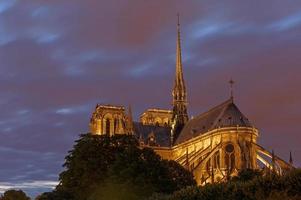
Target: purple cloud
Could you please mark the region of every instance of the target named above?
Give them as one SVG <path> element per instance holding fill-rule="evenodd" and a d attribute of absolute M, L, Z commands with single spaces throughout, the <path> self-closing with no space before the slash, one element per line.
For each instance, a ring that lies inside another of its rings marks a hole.
<path fill-rule="evenodd" d="M 173 82 L 175 66 L 176 12 L 181 12 L 181 27 L 184 74 L 187 83 L 190 115 L 196 115 L 207 110 L 223 101 L 229 97 L 229 87 L 227 83 L 231 76 L 235 81 L 235 100 L 241 109 L 260 130 L 260 143 L 286 159 L 292 149 L 296 165 L 300 167 L 299 126 L 301 96 L 299 91 L 301 82 L 300 67 L 301 3 L 294 1 L 242 1 L 234 0 L 225 2 L 208 0 L 204 1 L 143 1 L 135 0 L 130 2 L 82 0 L 23 1 L 3 0 L 0 4 L 0 134 L 3 138 L 0 142 L 0 160 L 3 164 L 0 173 L 0 190 L 10 187 L 19 187 L 33 195 L 52 188 L 57 179 L 66 154 L 79 134 L 88 131 L 89 119 L 96 103 L 106 103 L 127 105 L 131 104 L 136 120 L 141 112 L 150 107 L 171 108 L 171 90 Z M 37 188 L 35 183 L 45 183 L 43 187 Z"/>

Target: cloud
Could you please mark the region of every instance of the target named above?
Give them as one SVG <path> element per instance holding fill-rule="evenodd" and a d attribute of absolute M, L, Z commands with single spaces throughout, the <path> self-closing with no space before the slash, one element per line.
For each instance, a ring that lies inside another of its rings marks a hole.
<path fill-rule="evenodd" d="M 238 28 L 234 26 L 236 26 L 238 25 L 233 22 L 214 21 L 208 20 L 209 21 L 204 21 L 198 22 L 190 29 L 194 32 L 192 32 L 192 37 L 196 39 L 211 37 L 221 34 L 226 34 L 232 32 L 232 34 L 234 30 L 238 30 Z"/>
<path fill-rule="evenodd" d="M 272 23 L 272 24 L 267 27 L 270 29 L 272 29 L 278 31 L 285 31 L 296 27 L 301 25 L 301 11 L 297 13 L 283 18 L 277 21 Z"/>
<path fill-rule="evenodd" d="M 84 113 L 89 111 L 89 107 L 91 106 L 85 105 L 81 105 L 83 106 L 70 107 L 57 109 L 55 112 L 56 114 L 67 115 L 71 114 L 80 113 L 84 112 Z"/>
<path fill-rule="evenodd" d="M 190 114 L 196 115 L 220 103 L 229 97 L 228 79 L 235 78 L 235 101 L 242 110 L 261 131 L 260 143 L 270 148 L 275 147 L 275 151 L 286 159 L 288 148 L 296 154 L 297 165 L 300 165 L 301 151 L 298 143 L 300 107 L 301 98 L 298 86 L 300 85 L 300 41 L 297 37 L 301 34 L 300 19 L 300 2 L 276 0 L 270 1 L 245 1 L 231 0 L 226 2 L 216 0 L 194 1 L 146 1 L 134 0 L 130 2 L 83 0 L 22 1 L 4 0 L 0 2 L 0 106 L 0 135 L 6 139 L 0 140 L 0 179 L 9 185 L 27 183 L 42 180 L 56 181 L 66 154 L 79 134 L 87 132 L 89 119 L 96 103 L 132 105 L 136 120 L 142 111 L 150 107 L 170 108 L 171 96 L 175 65 L 176 25 L 176 13 L 181 12 L 181 32 L 184 72 L 188 93 Z M 38 188 L 27 188 L 29 192 L 39 192 Z"/>
<path fill-rule="evenodd" d="M 0 3 L 0 14 L 6 11 L 12 7 L 16 4 L 17 0 L 2 0 Z"/>
<path fill-rule="evenodd" d="M 58 184 L 58 182 L 57 181 L 43 180 L 38 180 L 40 181 L 21 182 L 14 183 L 4 182 L 0 182 L 0 193 L 2 193 L 2 194 L 6 191 L 12 189 L 14 189 L 26 191 L 49 191 L 55 188 Z M 39 194 L 36 192 L 31 192 L 27 195 L 31 195 L 33 197 Z"/>

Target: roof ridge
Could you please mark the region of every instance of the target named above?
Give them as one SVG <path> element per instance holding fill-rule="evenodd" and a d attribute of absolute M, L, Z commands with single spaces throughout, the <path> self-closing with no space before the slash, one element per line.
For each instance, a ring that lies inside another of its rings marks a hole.
<path fill-rule="evenodd" d="M 195 117 L 194 119 L 198 119 L 204 117 L 205 116 L 214 110 L 215 110 L 226 105 L 230 103 L 233 103 L 231 99 L 229 99 L 220 104 L 201 114 Z"/>
<path fill-rule="evenodd" d="M 230 105 L 228 102 L 226 107 L 225 105 L 223 109 L 215 120 L 211 127 L 211 128 L 215 126 L 217 122 L 221 117 L 222 115 L 223 117 L 223 115 L 229 106 Z M 232 101 L 230 102 L 234 104 L 232 100 L 233 99 L 229 99 Z"/>
<path fill-rule="evenodd" d="M 176 144 L 178 144 L 186 141 L 215 129 L 217 129 L 220 127 L 232 127 L 236 126 L 247 127 L 252 127 L 252 125 L 247 119 L 244 115 L 235 104 L 232 99 L 228 99 L 228 100 L 216 106 L 204 113 L 199 115 L 193 119 L 189 120 L 189 121 L 184 127 L 176 141 Z"/>

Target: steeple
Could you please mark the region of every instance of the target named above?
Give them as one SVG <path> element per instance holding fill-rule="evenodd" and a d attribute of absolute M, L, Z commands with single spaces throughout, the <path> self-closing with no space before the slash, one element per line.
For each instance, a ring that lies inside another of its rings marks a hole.
<path fill-rule="evenodd" d="M 184 99 L 186 102 L 186 90 L 183 76 L 182 61 L 181 45 L 180 28 L 180 22 L 179 15 L 178 13 L 177 31 L 177 39 L 176 56 L 176 74 L 175 81 L 174 90 L 178 90 L 177 89 L 181 92 Z"/>
<path fill-rule="evenodd" d="M 176 58 L 176 70 L 174 86 L 172 93 L 173 99 L 173 115 L 172 119 L 173 123 L 172 137 L 172 144 L 176 138 L 183 127 L 188 120 L 187 107 L 187 96 L 185 84 L 183 74 L 182 60 L 181 49 L 180 25 L 179 13 L 178 15 L 177 27 Z"/>

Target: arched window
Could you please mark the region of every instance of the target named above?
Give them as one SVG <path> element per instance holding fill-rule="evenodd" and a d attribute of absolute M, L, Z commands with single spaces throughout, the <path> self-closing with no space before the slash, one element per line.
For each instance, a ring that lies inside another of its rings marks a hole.
<path fill-rule="evenodd" d="M 214 158 L 213 167 L 216 168 L 220 168 L 220 152 L 219 151 L 214 154 Z"/>
<path fill-rule="evenodd" d="M 226 168 L 228 171 L 228 173 L 230 173 L 234 170 L 235 166 L 235 155 L 234 146 L 231 144 L 227 144 L 225 148 L 225 162 Z"/>
<path fill-rule="evenodd" d="M 118 130 L 117 131 L 118 124 L 118 119 L 116 119 L 118 118 L 114 119 L 114 135 Z"/>
<path fill-rule="evenodd" d="M 105 131 L 106 135 L 108 135 L 109 137 L 110 133 L 110 119 L 106 119 L 106 130 L 105 128 L 106 132 Z"/>
<path fill-rule="evenodd" d="M 210 173 L 211 171 L 211 166 L 212 168 L 211 163 L 211 158 L 207 161 L 206 166 L 207 173 Z"/>

